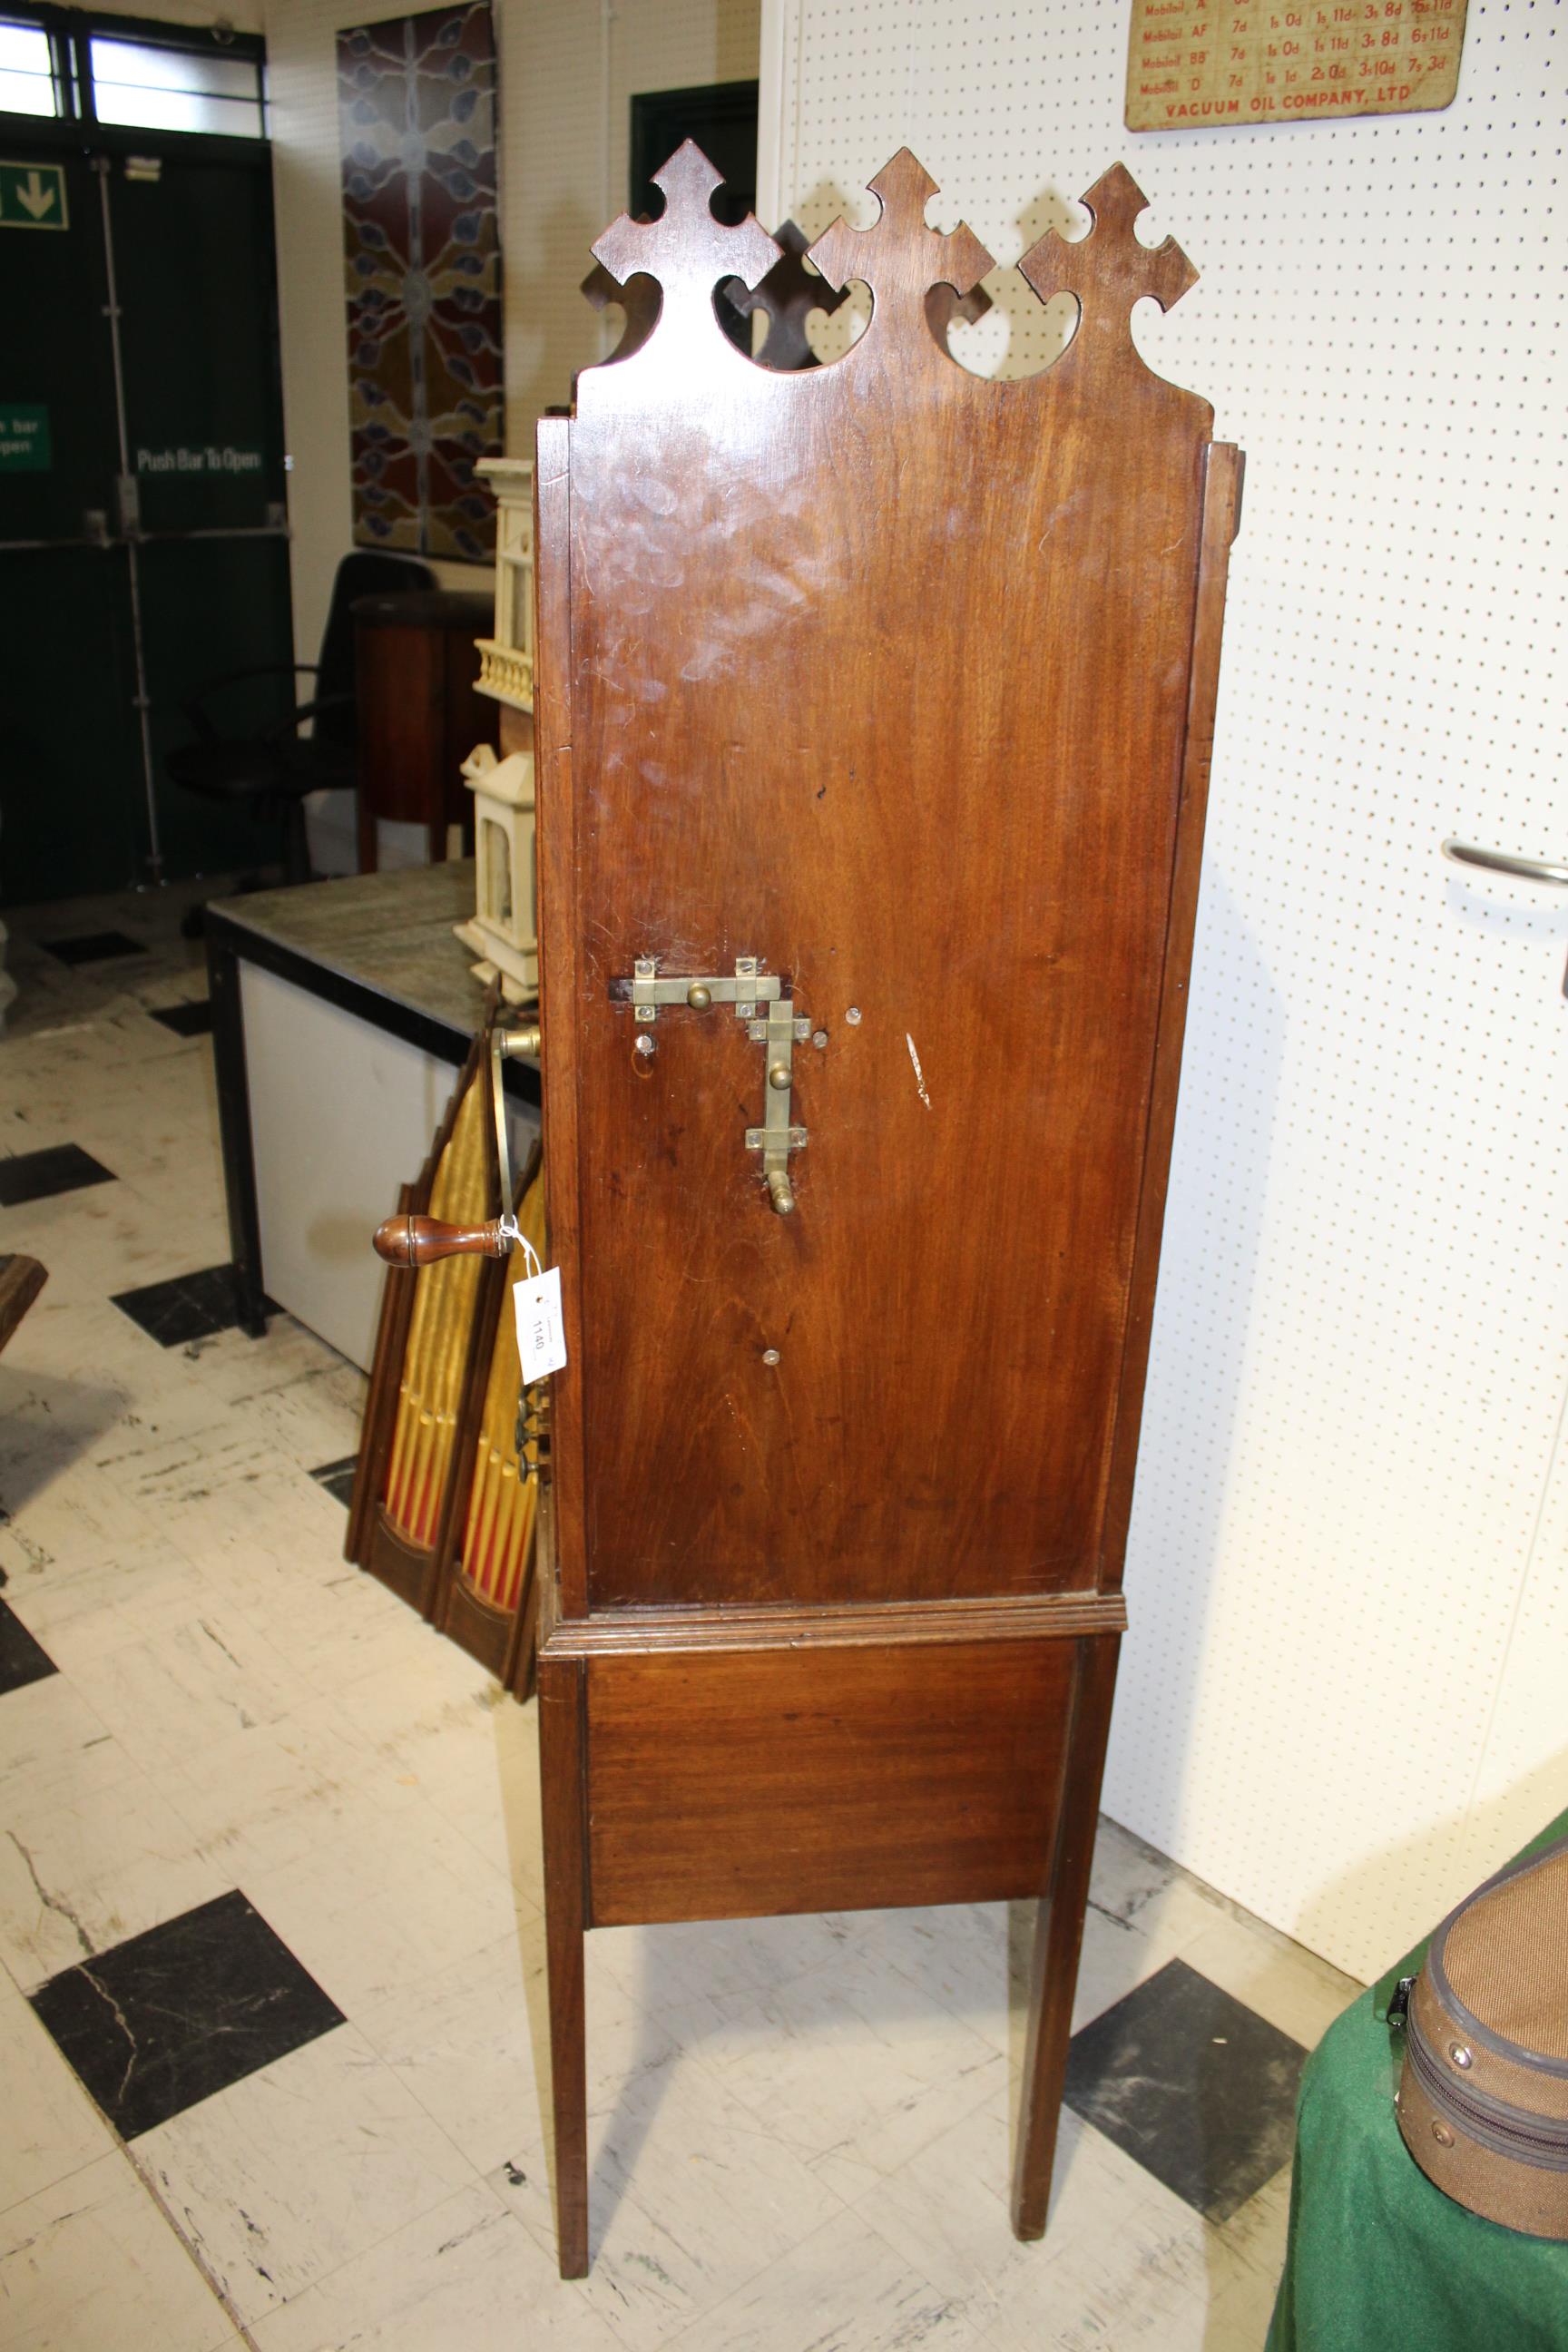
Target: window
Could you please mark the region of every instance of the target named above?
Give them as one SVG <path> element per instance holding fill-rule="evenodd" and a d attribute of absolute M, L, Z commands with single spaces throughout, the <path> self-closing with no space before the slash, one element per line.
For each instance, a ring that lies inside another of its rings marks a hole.
<path fill-rule="evenodd" d="M 103 123 L 253 138 L 265 137 L 260 67 L 255 57 L 206 50 L 197 52 L 170 45 L 92 35 L 89 43 L 95 117 Z"/>
<path fill-rule="evenodd" d="M 60 113 L 48 34 L 37 26 L 0 21 L 0 111 L 52 117 Z"/>
<path fill-rule="evenodd" d="M 48 5 L 12 0 L 19 14 L 0 16 L 0 115 L 44 117 L 125 127 L 259 140 L 266 137 L 263 43 L 258 37 L 238 34 L 215 35 L 140 20 L 123 21 Z"/>

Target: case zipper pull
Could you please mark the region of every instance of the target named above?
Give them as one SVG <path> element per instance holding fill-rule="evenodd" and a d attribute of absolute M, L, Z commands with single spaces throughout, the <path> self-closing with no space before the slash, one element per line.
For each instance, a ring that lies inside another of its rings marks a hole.
<path fill-rule="evenodd" d="M 1400 1979 L 1389 2001 L 1385 2021 L 1390 2028 L 1403 2030 L 1406 2027 L 1409 2001 L 1417 1979 L 1414 1975 Z"/>

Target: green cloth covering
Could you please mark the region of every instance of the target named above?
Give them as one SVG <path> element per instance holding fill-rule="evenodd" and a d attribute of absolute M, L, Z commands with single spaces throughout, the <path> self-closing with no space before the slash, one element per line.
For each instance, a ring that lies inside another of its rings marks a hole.
<path fill-rule="evenodd" d="M 1402 2036 L 1385 2024 L 1388 2002 L 1400 1978 L 1416 1973 L 1430 1942 L 1429 1935 L 1334 2022 L 1307 2063 L 1300 2084 L 1287 2256 L 1265 2352 L 1568 2352 L 1568 2245 L 1525 2235 L 1472 2215 L 1428 2182 L 1403 2146 L 1392 2104 L 1403 2057 Z M 1567 1811 L 1522 1848 L 1526 1853 L 1568 1833 Z"/>

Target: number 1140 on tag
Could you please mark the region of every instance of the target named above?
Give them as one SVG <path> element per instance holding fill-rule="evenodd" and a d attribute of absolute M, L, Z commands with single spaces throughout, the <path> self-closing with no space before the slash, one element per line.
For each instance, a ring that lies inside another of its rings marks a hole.
<path fill-rule="evenodd" d="M 527 1385 L 563 1368 L 566 1362 L 559 1267 L 550 1267 L 533 1277 L 518 1280 L 512 1290 L 522 1382 Z"/>

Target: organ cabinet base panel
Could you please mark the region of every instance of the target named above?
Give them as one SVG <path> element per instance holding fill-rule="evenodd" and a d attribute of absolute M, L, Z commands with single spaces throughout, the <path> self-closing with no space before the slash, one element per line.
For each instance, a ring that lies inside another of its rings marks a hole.
<path fill-rule="evenodd" d="M 1030 2050 L 1015 2163 L 1015 2221 L 1024 2237 L 1043 2232 L 1120 1634 L 1111 1631 L 1071 1637 L 904 1640 L 818 1648 L 810 1642 L 731 1652 L 686 1648 L 590 1654 L 545 1643 L 539 1663 L 560 2262 L 563 2276 L 582 2276 L 589 2266 L 583 1937 L 588 1927 L 880 1906 L 1029 1899 L 1038 1904 Z"/>

